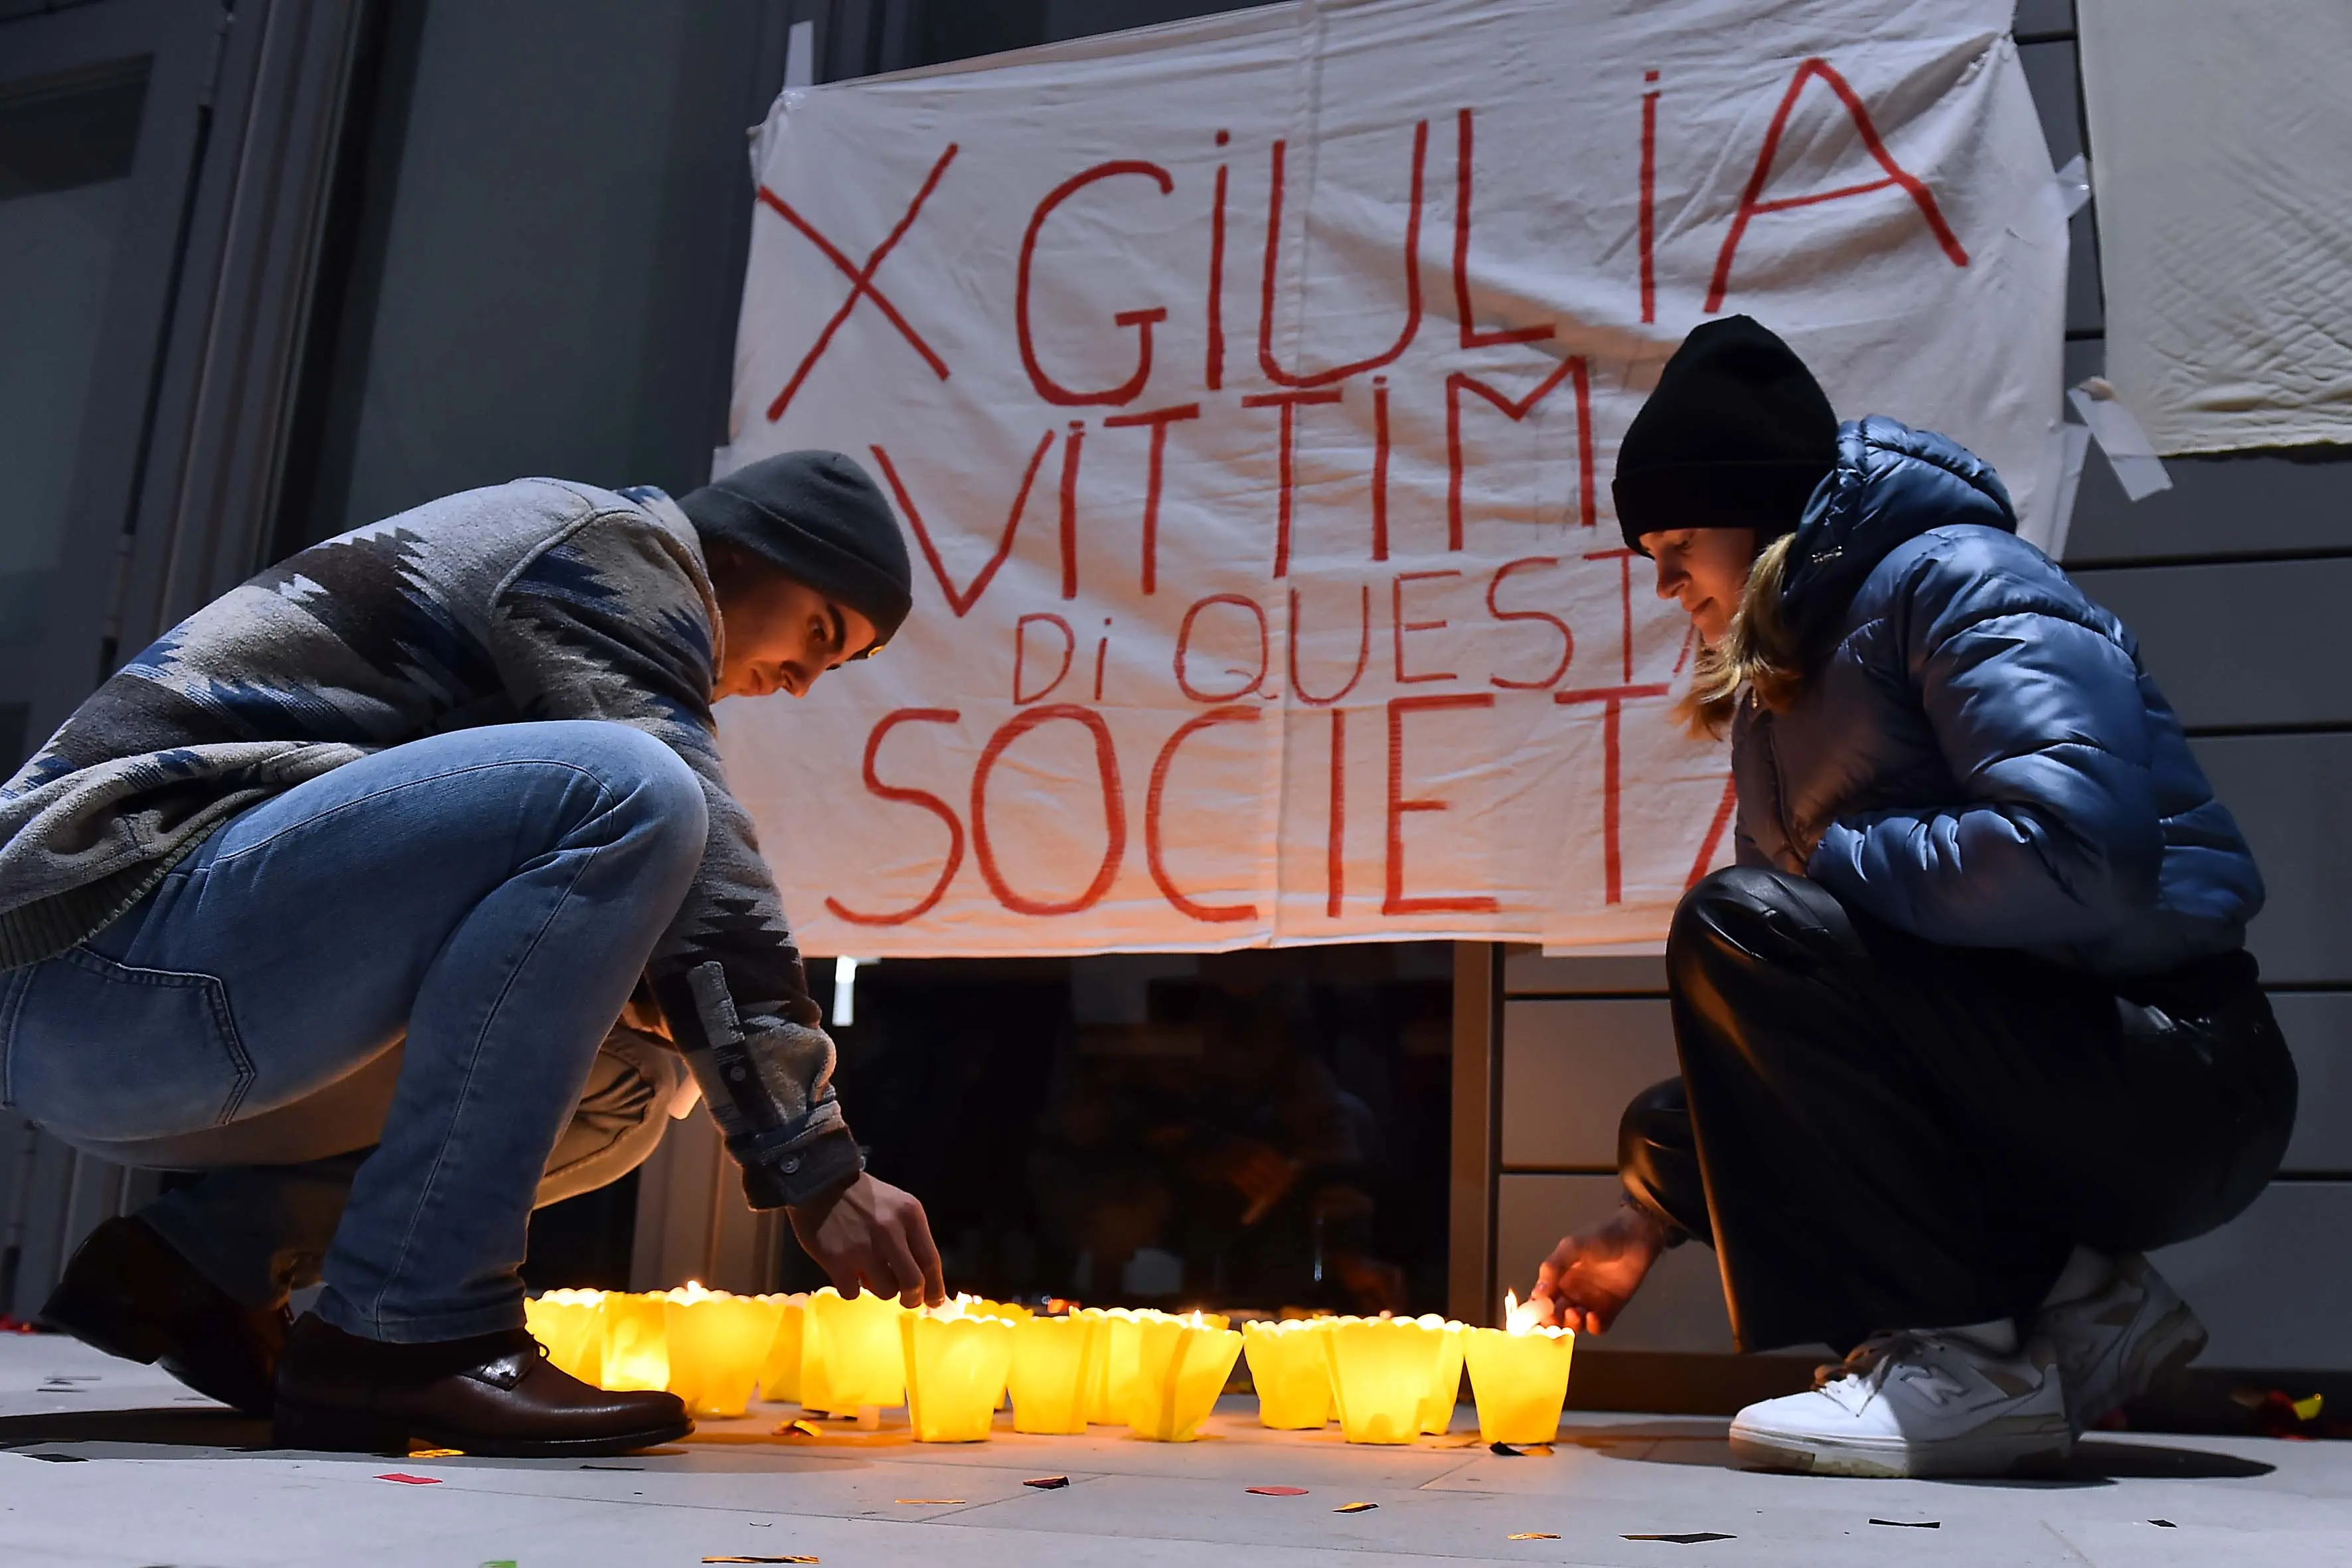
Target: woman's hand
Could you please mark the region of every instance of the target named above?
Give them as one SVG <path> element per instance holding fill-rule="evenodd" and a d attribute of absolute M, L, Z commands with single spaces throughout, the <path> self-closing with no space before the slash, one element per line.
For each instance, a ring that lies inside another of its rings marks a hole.
<path fill-rule="evenodd" d="M 920 1203 L 909 1194 L 862 1173 L 825 1197 L 787 1210 L 795 1234 L 804 1250 L 824 1268 L 842 1295 L 855 1296 L 862 1284 L 880 1296 L 898 1296 L 905 1307 L 945 1301 L 942 1265 Z"/>
<path fill-rule="evenodd" d="M 1547 1321 L 1580 1333 L 1603 1333 L 1633 1297 L 1669 1239 L 1663 1225 L 1647 1211 L 1627 1204 L 1600 1226 L 1561 1240 L 1549 1258 L 1542 1264 L 1529 1301 L 1538 1304 Z"/>

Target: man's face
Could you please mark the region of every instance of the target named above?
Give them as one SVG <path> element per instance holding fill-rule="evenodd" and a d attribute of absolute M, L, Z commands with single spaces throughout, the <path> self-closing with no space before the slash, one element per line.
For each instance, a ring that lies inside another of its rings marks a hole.
<path fill-rule="evenodd" d="M 1654 560 L 1658 596 L 1678 603 L 1692 621 L 1704 646 L 1719 645 L 1740 603 L 1756 551 L 1754 530 L 1746 528 L 1698 528 L 1644 532 L 1640 541 Z"/>
<path fill-rule="evenodd" d="M 723 624 L 724 658 L 713 697 L 765 696 L 781 690 L 795 697 L 805 695 L 821 675 L 865 651 L 876 640 L 876 628 L 865 615 L 776 570 L 736 562 L 716 584 Z"/>

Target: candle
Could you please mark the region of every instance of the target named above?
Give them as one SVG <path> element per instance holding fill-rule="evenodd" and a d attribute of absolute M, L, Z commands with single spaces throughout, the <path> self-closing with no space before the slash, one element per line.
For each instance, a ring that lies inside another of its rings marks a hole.
<path fill-rule="evenodd" d="M 601 1386 L 614 1391 L 665 1389 L 668 1377 L 665 1304 L 658 1295 L 614 1292 L 606 1294 L 600 1307 L 603 1333 Z"/>
<path fill-rule="evenodd" d="M 690 1281 L 686 1289 L 665 1293 L 664 1307 L 668 1368 L 667 1385 L 697 1415 L 729 1417 L 743 1415 L 775 1336 L 782 1304 L 772 1299 L 709 1291 Z"/>
<path fill-rule="evenodd" d="M 1034 1315 L 1030 1309 L 1018 1303 L 995 1301 L 982 1298 L 971 1298 L 967 1310 L 972 1315 L 994 1318 L 1015 1323 L 1026 1321 Z"/>
<path fill-rule="evenodd" d="M 802 1403 L 835 1414 L 861 1414 L 867 1409 L 899 1405 L 905 1402 L 906 1368 L 898 1320 L 906 1311 L 894 1298 L 879 1298 L 861 1289 L 856 1298 L 845 1299 L 829 1286 L 810 1298 L 804 1316 Z"/>
<path fill-rule="evenodd" d="M 1107 1338 L 1102 1318 L 1082 1312 L 1057 1318 L 1031 1317 L 1016 1324 L 1009 1381 L 1015 1431 L 1023 1433 L 1082 1434 L 1087 1423 L 1087 1399 L 1102 1371 Z"/>
<path fill-rule="evenodd" d="M 550 1362 L 560 1370 L 592 1385 L 600 1381 L 603 1355 L 603 1335 L 600 1310 L 604 1292 L 598 1290 L 555 1289 L 526 1301 L 527 1327 L 535 1339 L 547 1349 Z"/>
<path fill-rule="evenodd" d="M 1328 1319 L 1308 1319 L 1278 1323 L 1251 1322 L 1244 1326 L 1244 1344 L 1257 1397 L 1261 1426 L 1276 1429 L 1319 1429 L 1329 1420 L 1332 1402 L 1329 1367 L 1319 1336 L 1331 1323 Z"/>
<path fill-rule="evenodd" d="M 1444 1330 L 1415 1320 L 1344 1318 L 1335 1322 L 1322 1336 L 1338 1411 L 1346 1440 L 1355 1443 L 1402 1444 L 1417 1436 L 1444 1348 Z"/>
<path fill-rule="evenodd" d="M 902 1313 L 898 1321 L 906 1372 L 906 1395 L 914 1438 L 921 1442 L 961 1442 L 983 1440 L 990 1436 L 992 1414 L 1006 1384 L 1013 1352 L 1015 1326 L 1003 1319 L 970 1313 L 963 1297 L 939 1308 Z"/>
<path fill-rule="evenodd" d="M 1129 1404 L 1129 1427 L 1139 1436 L 1157 1441 L 1181 1442 L 1193 1440 L 1224 1387 L 1243 1348 L 1244 1335 L 1211 1323 L 1207 1315 L 1197 1312 L 1182 1320 L 1157 1313 L 1135 1325 L 1138 1369 Z"/>
<path fill-rule="evenodd" d="M 1127 1425 L 1137 1374 L 1139 1352 L 1138 1331 L 1144 1317 L 1160 1315 L 1146 1310 L 1141 1313 L 1125 1308 L 1081 1310 L 1100 1323 L 1103 1342 L 1099 1371 L 1090 1385 L 1087 1418 L 1090 1424 Z"/>
<path fill-rule="evenodd" d="M 803 1293 L 762 1298 L 775 1302 L 779 1310 L 777 1324 L 761 1372 L 761 1397 L 768 1402 L 800 1403 L 804 1310 L 807 1299 Z"/>
<path fill-rule="evenodd" d="M 1574 1340 L 1572 1331 L 1539 1325 L 1534 1304 L 1521 1305 L 1507 1293 L 1504 1330 L 1478 1329 L 1467 1332 L 1466 1362 L 1475 1398 L 1482 1441 L 1515 1444 L 1550 1442 L 1556 1437 L 1567 1392 Z"/>
<path fill-rule="evenodd" d="M 1433 1327 L 1441 1336 L 1437 1363 L 1431 1389 L 1421 1411 L 1420 1430 L 1424 1435 L 1441 1436 L 1448 1432 L 1460 1394 L 1465 1352 L 1465 1325 L 1426 1314 L 1417 1321 L 1425 1327 Z"/>

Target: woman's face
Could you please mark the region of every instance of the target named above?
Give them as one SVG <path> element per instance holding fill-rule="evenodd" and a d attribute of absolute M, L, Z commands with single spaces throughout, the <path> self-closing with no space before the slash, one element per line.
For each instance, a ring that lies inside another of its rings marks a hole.
<path fill-rule="evenodd" d="M 1755 531 L 1748 528 L 1692 528 L 1643 533 L 1640 541 L 1654 560 L 1658 596 L 1679 604 L 1693 623 L 1703 644 L 1712 647 L 1721 642 L 1739 605 L 1755 553 Z"/>

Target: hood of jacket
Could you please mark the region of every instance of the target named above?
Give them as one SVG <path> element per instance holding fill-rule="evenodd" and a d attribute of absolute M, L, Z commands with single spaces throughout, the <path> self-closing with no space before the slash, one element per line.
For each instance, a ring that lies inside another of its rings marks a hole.
<path fill-rule="evenodd" d="M 1816 490 L 1792 541 L 1782 586 L 1783 613 L 1810 652 L 1838 622 L 1864 582 L 1891 552 L 1934 527 L 1970 523 L 2014 534 L 2019 525 L 2014 504 L 1993 468 L 1949 438 L 1874 416 L 1841 427 L 1837 467 Z"/>

